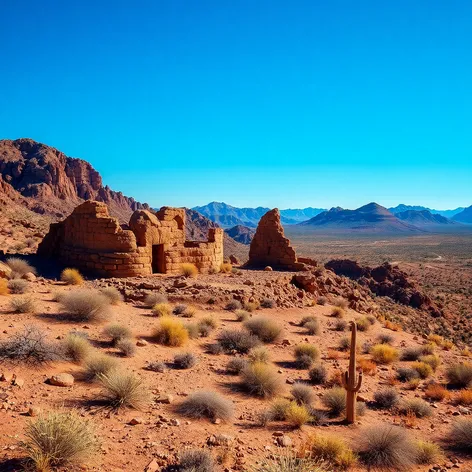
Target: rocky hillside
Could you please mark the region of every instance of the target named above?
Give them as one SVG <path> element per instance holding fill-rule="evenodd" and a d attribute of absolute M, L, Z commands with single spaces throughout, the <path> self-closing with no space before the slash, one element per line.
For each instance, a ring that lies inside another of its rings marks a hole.
<path fill-rule="evenodd" d="M 463 211 L 457 214 L 453 217 L 453 220 L 461 223 L 472 224 L 472 205 L 463 210 Z"/>
<path fill-rule="evenodd" d="M 407 211 L 396 213 L 396 217 L 405 222 L 417 226 L 424 227 L 428 227 L 440 225 L 452 225 L 457 224 L 452 220 L 438 214 L 434 214 L 427 210 L 407 210 Z"/>
<path fill-rule="evenodd" d="M 241 225 L 237 225 L 233 227 L 225 230 L 226 235 L 227 234 L 236 241 L 243 244 L 248 245 L 250 244 L 255 233 L 255 230 L 246 226 Z"/>
<path fill-rule="evenodd" d="M 103 184 L 100 174 L 87 162 L 83 160 L 69 157 L 54 148 L 30 139 L 23 138 L 15 140 L 0 140 L 0 175 L 2 179 L 0 190 L 10 198 L 19 202 L 36 213 L 50 215 L 56 218 L 62 218 L 69 214 L 73 208 L 85 200 L 90 199 L 101 201 L 108 205 L 111 213 L 123 222 L 127 222 L 132 212 L 137 209 L 148 208 L 147 204 L 142 204 L 129 197 L 124 196 L 121 192 L 115 192 Z"/>

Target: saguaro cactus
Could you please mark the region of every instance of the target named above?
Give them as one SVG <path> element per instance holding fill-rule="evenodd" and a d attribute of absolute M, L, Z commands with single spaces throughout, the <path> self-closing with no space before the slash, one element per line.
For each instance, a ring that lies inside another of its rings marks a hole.
<path fill-rule="evenodd" d="M 350 324 L 351 328 L 351 336 L 350 355 L 348 371 L 345 372 L 342 378 L 342 382 L 343 386 L 346 391 L 346 419 L 347 423 L 354 423 L 356 418 L 356 409 L 357 393 L 359 392 L 362 382 L 362 372 L 356 373 L 356 348 L 357 326 L 355 322 L 351 320 Z"/>

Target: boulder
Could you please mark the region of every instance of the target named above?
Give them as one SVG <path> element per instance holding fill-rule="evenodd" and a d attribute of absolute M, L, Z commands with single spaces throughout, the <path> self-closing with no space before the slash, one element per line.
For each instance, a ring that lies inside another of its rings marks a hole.
<path fill-rule="evenodd" d="M 52 385 L 62 387 L 69 387 L 73 385 L 74 383 L 74 377 L 70 374 L 64 373 L 61 373 L 54 375 L 49 378 L 49 383 Z"/>
<path fill-rule="evenodd" d="M 12 271 L 10 267 L 6 264 L 2 262 L 0 262 L 0 278 L 4 278 L 9 279 L 11 276 Z"/>

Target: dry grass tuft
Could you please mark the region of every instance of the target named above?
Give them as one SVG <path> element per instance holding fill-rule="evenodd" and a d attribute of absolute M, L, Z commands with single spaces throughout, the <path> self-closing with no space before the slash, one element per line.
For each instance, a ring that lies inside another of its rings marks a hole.
<path fill-rule="evenodd" d="M 181 472 L 213 472 L 215 468 L 215 465 L 212 457 L 209 451 L 196 449 L 192 449 L 183 451 L 179 458 L 178 471 Z"/>
<path fill-rule="evenodd" d="M 62 272 L 60 277 L 61 281 L 65 282 L 68 285 L 81 285 L 85 282 L 82 276 L 78 270 L 73 268 L 67 268 L 62 271 Z"/>
<path fill-rule="evenodd" d="M 173 362 L 175 367 L 179 369 L 188 369 L 192 367 L 197 364 L 198 360 L 198 359 L 194 354 L 190 352 L 185 352 L 187 353 L 183 353 L 175 355 L 174 358 Z"/>
<path fill-rule="evenodd" d="M 285 413 L 285 419 L 292 427 L 299 428 L 310 421 L 311 419 L 310 413 L 305 404 L 299 404 L 295 402 L 291 402 Z"/>
<path fill-rule="evenodd" d="M 173 310 L 172 306 L 168 303 L 156 303 L 152 308 L 152 313 L 154 316 L 161 317 L 168 317 L 172 315 L 173 314 Z"/>
<path fill-rule="evenodd" d="M 25 280 L 21 279 L 12 279 L 8 281 L 8 285 L 7 286 L 10 293 L 15 294 L 22 294 L 26 293 L 29 287 L 29 282 Z"/>
<path fill-rule="evenodd" d="M 304 343 L 297 345 L 294 349 L 294 354 L 297 366 L 300 368 L 309 368 L 313 363 L 318 361 L 320 357 L 320 353 L 318 347 L 312 344 Z"/>
<path fill-rule="evenodd" d="M 291 394 L 296 403 L 300 405 L 304 405 L 308 406 L 312 404 L 315 400 L 315 394 L 313 388 L 309 386 L 302 383 L 294 383 L 291 389 Z"/>
<path fill-rule="evenodd" d="M 260 317 L 254 317 L 246 321 L 244 325 L 250 332 L 259 338 L 262 342 L 267 343 L 271 343 L 277 340 L 280 335 L 282 330 L 280 326 L 271 319 L 258 316 Z"/>
<path fill-rule="evenodd" d="M 161 293 L 153 292 L 148 294 L 147 294 L 144 300 L 144 306 L 147 308 L 151 308 L 160 303 L 168 303 L 167 296 Z"/>
<path fill-rule="evenodd" d="M 83 462 L 97 454 L 99 449 L 99 443 L 91 423 L 74 412 L 61 413 L 57 412 L 52 412 L 40 416 L 35 420 L 27 423 L 25 429 L 26 440 L 20 444 L 27 457 L 27 462 L 39 472 L 44 472 L 61 467 Z"/>
<path fill-rule="evenodd" d="M 414 443 L 416 456 L 415 463 L 423 465 L 431 465 L 437 463 L 443 459 L 443 454 L 440 447 L 436 444 L 429 441 L 418 440 Z"/>
<path fill-rule="evenodd" d="M 117 305 L 121 303 L 123 301 L 123 297 L 117 288 L 111 286 L 101 289 L 100 291 L 109 301 L 109 303 L 113 305 Z"/>
<path fill-rule="evenodd" d="M 235 314 L 237 321 L 243 322 L 249 319 L 251 315 L 250 314 L 248 311 L 241 309 L 239 309 L 235 311 Z"/>
<path fill-rule="evenodd" d="M 133 357 L 136 353 L 137 350 L 136 345 L 132 339 L 121 339 L 116 343 L 116 347 L 119 351 L 124 357 Z"/>
<path fill-rule="evenodd" d="M 66 316 L 68 320 L 76 322 L 98 322 L 106 320 L 110 315 L 109 303 L 106 297 L 99 293 L 93 290 L 88 290 L 83 289 L 69 292 L 61 297 L 60 302 L 63 307 Z"/>
<path fill-rule="evenodd" d="M 317 364 L 319 365 L 316 365 L 310 369 L 309 374 L 310 382 L 315 385 L 321 385 L 325 383 L 327 378 L 327 372 L 326 368 L 321 364 Z"/>
<path fill-rule="evenodd" d="M 415 448 L 406 431 L 402 428 L 388 425 L 377 425 L 364 430 L 359 436 L 359 443 L 357 451 L 362 462 L 366 465 L 369 470 L 379 470 L 402 471 L 408 470 L 412 468 L 415 462 L 416 454 Z"/>
<path fill-rule="evenodd" d="M 389 364 L 397 360 L 399 356 L 398 355 L 398 351 L 393 347 L 389 345 L 385 344 L 378 344 L 373 346 L 371 350 L 372 360 L 378 364 Z"/>
<path fill-rule="evenodd" d="M 449 393 L 447 389 L 442 385 L 434 383 L 430 383 L 427 387 L 425 391 L 425 398 L 435 401 L 441 401 L 449 397 Z"/>
<path fill-rule="evenodd" d="M 465 389 L 460 391 L 454 399 L 454 403 L 459 405 L 468 406 L 472 405 L 472 389 Z"/>
<path fill-rule="evenodd" d="M 271 359 L 271 357 L 270 353 L 266 347 L 262 346 L 259 346 L 254 348 L 249 351 L 248 358 L 251 363 L 262 363 L 266 364 L 270 363 Z"/>
<path fill-rule="evenodd" d="M 412 367 L 418 374 L 421 379 L 425 379 L 432 375 L 433 371 L 432 367 L 430 365 L 423 362 L 413 362 Z"/>
<path fill-rule="evenodd" d="M 450 366 L 446 369 L 446 376 L 448 381 L 451 386 L 458 388 L 465 388 L 469 387 L 472 382 L 472 363 L 457 363 Z"/>
<path fill-rule="evenodd" d="M 238 375 L 247 367 L 248 363 L 249 362 L 245 359 L 241 358 L 234 358 L 229 360 L 226 366 L 226 372 L 232 375 Z"/>
<path fill-rule="evenodd" d="M 36 274 L 36 269 L 23 259 L 16 257 L 11 257 L 6 260 L 6 264 L 12 269 L 11 279 L 20 278 L 26 274 L 31 273 Z"/>
<path fill-rule="evenodd" d="M 368 375 L 373 376 L 376 374 L 377 368 L 377 364 L 370 360 L 368 359 L 362 358 L 358 360 L 358 365 L 364 374 Z"/>
<path fill-rule="evenodd" d="M 227 274 L 231 273 L 233 268 L 231 263 L 225 262 L 227 263 L 222 263 L 220 267 L 220 272 L 223 273 Z"/>
<path fill-rule="evenodd" d="M 180 320 L 169 317 L 163 317 L 160 321 L 159 326 L 154 330 L 153 335 L 154 340 L 160 344 L 176 347 L 181 346 L 187 342 L 189 336 L 188 332 L 183 324 Z"/>
<path fill-rule="evenodd" d="M 112 371 L 117 369 L 118 365 L 118 359 L 108 356 L 104 354 L 97 354 L 86 358 L 85 363 L 85 369 L 84 376 L 88 381 L 94 380 L 101 375 L 106 375 Z"/>
<path fill-rule="evenodd" d="M 379 390 L 374 393 L 374 400 L 377 406 L 382 409 L 390 409 L 396 406 L 399 402 L 400 398 L 398 392 L 394 388 L 390 387 L 386 387 Z"/>
<path fill-rule="evenodd" d="M 149 393 L 143 385 L 142 380 L 133 374 L 124 372 L 114 369 L 102 374 L 98 374 L 97 377 L 103 388 L 103 396 L 105 400 L 112 408 L 117 409 L 124 407 L 134 408 L 141 411 L 147 405 L 150 399 Z"/>
<path fill-rule="evenodd" d="M 93 347 L 87 339 L 82 336 L 70 333 L 65 338 L 62 343 L 65 357 L 71 360 L 76 363 L 80 364 L 85 361 L 85 359 L 91 355 L 93 351 Z"/>
<path fill-rule="evenodd" d="M 247 366 L 241 373 L 242 385 L 244 389 L 253 395 L 264 397 L 273 397 L 279 394 L 282 390 L 283 384 L 276 370 L 272 366 L 261 363 L 255 363 Z"/>
<path fill-rule="evenodd" d="M 428 403 L 421 399 L 417 398 L 413 398 L 404 400 L 399 409 L 400 413 L 404 415 L 412 414 L 418 418 L 423 418 L 428 417 L 432 415 L 432 407 Z"/>
<path fill-rule="evenodd" d="M 345 410 L 346 406 L 346 392 L 343 388 L 339 387 L 334 387 L 326 391 L 321 398 L 322 403 L 327 409 L 330 415 L 334 417 L 339 416 Z"/>
<path fill-rule="evenodd" d="M 230 400 L 223 397 L 218 393 L 210 391 L 201 391 L 190 394 L 179 406 L 177 411 L 184 416 L 195 418 L 208 418 L 212 420 L 219 419 L 223 421 L 228 421 L 233 417 L 234 411 L 233 402 Z"/>
<path fill-rule="evenodd" d="M 342 318 L 345 316 L 345 312 L 343 308 L 339 307 L 334 307 L 332 311 L 331 312 L 330 316 L 336 318 Z"/>
<path fill-rule="evenodd" d="M 329 435 L 314 435 L 307 439 L 303 446 L 303 450 L 308 451 L 309 458 L 326 463 L 331 467 L 335 467 L 335 470 L 346 470 L 353 466 L 356 462 L 356 456 L 343 440 L 337 437 Z"/>
<path fill-rule="evenodd" d="M 180 273 L 185 277 L 189 278 L 189 277 L 193 278 L 197 277 L 198 273 L 198 269 L 194 264 L 190 263 L 182 263 L 180 266 Z"/>
<path fill-rule="evenodd" d="M 472 452 L 472 418 L 460 418 L 453 423 L 450 431 L 448 435 L 447 439 L 452 449 L 457 449 L 466 451 L 468 453 Z"/>
<path fill-rule="evenodd" d="M 124 339 L 128 339 L 132 337 L 132 333 L 130 329 L 124 325 L 118 324 L 113 324 L 106 327 L 103 331 L 104 335 L 110 339 L 113 346 L 116 346 L 118 342 Z"/>
<path fill-rule="evenodd" d="M 218 342 L 222 347 L 224 351 L 229 353 L 235 351 L 243 354 L 249 352 L 253 348 L 260 344 L 260 341 L 258 337 L 245 331 L 235 330 L 223 330 L 218 337 Z"/>
<path fill-rule="evenodd" d="M 11 298 L 10 303 L 10 308 L 12 312 L 17 313 L 36 313 L 36 302 L 32 296 L 28 295 L 23 295 L 25 296 L 20 296 Z"/>

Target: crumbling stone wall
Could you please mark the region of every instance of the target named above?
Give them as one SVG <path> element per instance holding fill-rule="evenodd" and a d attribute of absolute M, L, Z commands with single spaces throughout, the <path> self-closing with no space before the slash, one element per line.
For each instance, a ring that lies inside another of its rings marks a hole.
<path fill-rule="evenodd" d="M 185 210 L 166 207 L 155 213 L 145 210 L 137 210 L 132 215 L 128 227 L 122 228 L 116 218 L 110 218 L 106 204 L 94 201 L 88 201 L 78 206 L 63 222 L 52 224 L 48 233 L 38 248 L 38 254 L 47 257 L 56 257 L 65 264 L 82 269 L 90 270 L 102 276 L 127 277 L 142 275 L 149 275 L 155 272 L 174 274 L 179 273 L 181 264 L 185 262 L 195 263 L 201 273 L 206 273 L 218 269 L 223 261 L 223 230 L 219 228 L 210 229 L 208 242 L 193 242 L 185 240 Z"/>
<path fill-rule="evenodd" d="M 250 246 L 248 266 L 260 267 L 269 266 L 280 269 L 291 270 L 302 270 L 306 267 L 298 261 L 294 248 L 291 245 L 289 239 L 285 237 L 283 228 L 280 219 L 280 211 L 276 208 L 267 212 L 260 220 Z"/>

